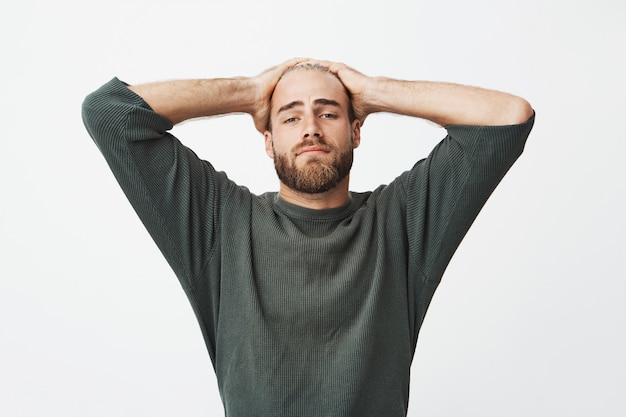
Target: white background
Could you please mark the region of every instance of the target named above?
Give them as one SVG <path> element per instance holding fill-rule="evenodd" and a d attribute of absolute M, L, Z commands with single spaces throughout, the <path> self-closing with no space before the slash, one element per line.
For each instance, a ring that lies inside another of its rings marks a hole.
<path fill-rule="evenodd" d="M 412 370 L 410 416 L 626 416 L 625 266 L 625 92 L 626 3 L 620 0 L 566 1 L 439 0 L 331 1 L 167 1 L 113 0 L 98 2 L 56 1 L 1 2 L 0 11 L 1 74 L 0 203 L 0 416 L 222 416 L 223 411 L 210 361 L 194 316 L 178 283 L 134 213 L 81 123 L 80 108 L 84 96 L 114 76 L 131 83 L 177 78 L 252 75 L 296 55 L 342 61 L 367 74 L 399 78 L 452 81 L 508 91 L 526 97 L 537 111 L 536 124 L 524 153 L 487 204 L 450 265 L 423 326 Z M 354 190 L 364 190 L 389 181 L 426 154 L 446 132 L 423 121 L 377 114 L 367 120 L 352 177 Z M 272 166 L 248 117 L 234 116 L 184 124 L 174 132 L 202 156 L 257 192 L 278 188 Z"/>

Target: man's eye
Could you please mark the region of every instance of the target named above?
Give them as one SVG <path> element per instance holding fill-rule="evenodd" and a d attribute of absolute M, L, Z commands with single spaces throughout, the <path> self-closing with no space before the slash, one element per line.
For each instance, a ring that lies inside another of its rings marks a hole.
<path fill-rule="evenodd" d="M 290 117 L 292 118 L 288 118 L 284 120 L 284 123 L 292 123 L 296 121 L 297 119 L 294 117 Z"/>
<path fill-rule="evenodd" d="M 335 114 L 331 113 L 325 113 L 321 115 L 322 118 L 326 118 L 333 119 L 337 117 Z"/>

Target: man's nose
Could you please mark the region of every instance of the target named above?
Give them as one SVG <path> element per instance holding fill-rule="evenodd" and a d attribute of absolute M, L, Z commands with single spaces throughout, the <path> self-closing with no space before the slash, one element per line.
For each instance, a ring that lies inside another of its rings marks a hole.
<path fill-rule="evenodd" d="M 321 137 L 322 133 L 319 125 L 319 121 L 316 116 L 312 115 L 306 117 L 302 134 L 303 138 L 316 137 Z"/>

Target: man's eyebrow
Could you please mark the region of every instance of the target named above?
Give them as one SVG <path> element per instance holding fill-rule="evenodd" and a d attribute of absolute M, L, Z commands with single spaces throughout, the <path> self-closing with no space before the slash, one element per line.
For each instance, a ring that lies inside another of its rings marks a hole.
<path fill-rule="evenodd" d="M 328 105 L 338 107 L 340 107 L 340 103 L 334 100 L 330 99 L 323 98 L 319 98 L 319 99 L 314 100 L 314 104 L 319 105 Z"/>
<path fill-rule="evenodd" d="M 303 101 L 297 100 L 289 103 L 279 108 L 277 112 L 277 115 L 283 112 L 294 108 L 300 106 L 304 105 Z M 313 100 L 315 105 L 328 105 L 337 107 L 341 107 L 340 103 L 334 100 L 330 99 L 322 98 Z"/>
<path fill-rule="evenodd" d="M 277 112 L 277 115 L 281 113 L 282 112 L 292 109 L 295 107 L 299 106 L 303 106 L 304 104 L 303 102 L 298 100 L 299 101 L 293 101 L 279 108 Z"/>

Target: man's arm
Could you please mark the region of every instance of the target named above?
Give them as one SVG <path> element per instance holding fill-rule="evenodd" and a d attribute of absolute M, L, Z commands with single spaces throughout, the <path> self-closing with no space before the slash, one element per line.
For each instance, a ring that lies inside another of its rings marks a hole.
<path fill-rule="evenodd" d="M 299 61 L 295 59 L 269 69 L 254 77 L 205 80 L 171 81 L 131 86 L 115 78 L 87 96 L 83 103 L 82 114 L 85 126 L 105 158 L 121 187 L 149 232 L 186 288 L 191 287 L 195 279 L 203 269 L 217 230 L 217 215 L 229 193 L 235 186 L 224 174 L 216 171 L 209 162 L 200 160 L 194 152 L 186 147 L 169 132 L 175 123 L 194 118 L 236 112 L 246 112 L 252 115 L 258 129 L 265 129 L 271 95 L 276 84 L 285 70 Z"/>
<path fill-rule="evenodd" d="M 362 121 L 370 114 L 377 112 L 387 112 L 422 118 L 443 126 L 456 125 L 491 126 L 520 124 L 528 120 L 533 114 L 533 110 L 528 102 L 521 98 L 507 93 L 475 87 L 449 83 L 418 81 L 404 81 L 381 77 L 369 77 L 341 63 L 321 62 L 338 76 L 352 95 L 356 115 Z"/>
<path fill-rule="evenodd" d="M 178 80 L 130 86 L 131 90 L 143 98 L 153 110 L 175 124 L 191 119 L 231 113 L 248 113 L 253 117 L 255 125 L 262 133 L 265 129 L 269 112 L 270 98 L 276 84 L 284 72 L 290 67 L 303 60 L 295 58 L 269 69 L 254 77 L 241 77 L 214 79 Z"/>
<path fill-rule="evenodd" d="M 256 89 L 254 84 L 250 78 L 241 77 L 241 78 L 215 79 L 178 80 L 128 86 L 131 90 L 143 98 L 155 112 L 166 118 L 174 124 L 190 119 L 231 113 L 244 112 L 250 113 L 253 106 Z"/>
<path fill-rule="evenodd" d="M 367 99 L 370 104 L 370 112 L 389 112 L 422 118 L 436 123 L 442 126 L 457 125 L 480 125 L 484 126 L 511 125 L 522 123 L 528 120 L 534 114 L 530 104 L 523 99 L 506 93 L 474 87 L 455 84 L 436 82 L 402 81 L 383 78 L 377 78 L 368 92 L 369 97 Z"/>
<path fill-rule="evenodd" d="M 449 83 L 410 81 L 402 81 L 381 77 L 368 77 L 341 63 L 320 62 L 337 75 L 352 95 L 352 102 L 356 117 L 362 122 L 370 113 L 387 112 L 422 118 L 446 127 L 448 134 L 433 150 L 428 157 L 417 162 L 414 167 L 399 178 L 406 193 L 407 232 L 410 242 L 410 255 L 414 261 L 410 265 L 417 268 L 411 275 L 434 283 L 438 282 L 457 247 L 492 192 L 521 153 L 534 121 L 534 112 L 526 100 L 506 93 Z M 421 323 L 424 311 L 417 314 L 415 323 Z"/>

